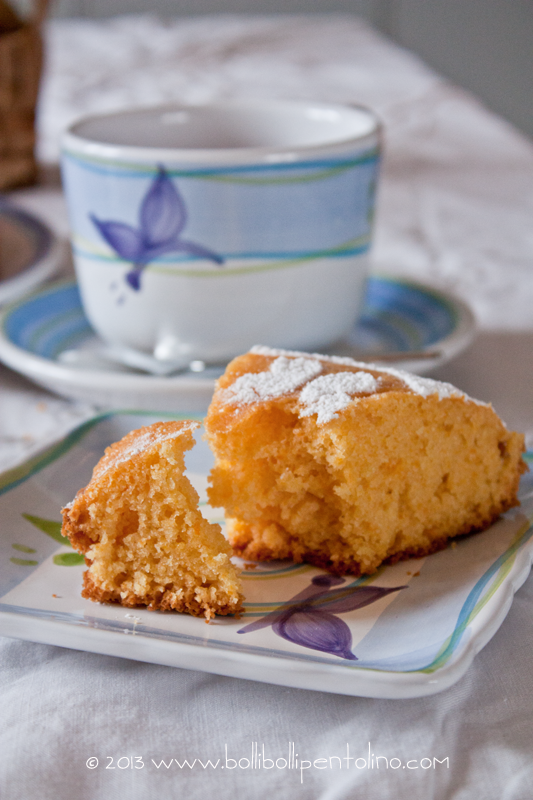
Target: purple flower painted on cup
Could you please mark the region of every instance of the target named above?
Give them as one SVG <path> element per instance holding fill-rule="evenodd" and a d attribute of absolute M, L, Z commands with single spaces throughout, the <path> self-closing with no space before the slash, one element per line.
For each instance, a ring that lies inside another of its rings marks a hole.
<path fill-rule="evenodd" d="M 102 236 L 120 258 L 132 262 L 133 268 L 124 276 L 130 287 L 137 291 L 141 288 L 141 274 L 148 263 L 167 252 L 184 252 L 199 258 L 209 259 L 220 265 L 224 263 L 224 258 L 203 246 L 182 238 L 181 234 L 187 223 L 187 211 L 183 198 L 161 164 L 157 173 L 142 201 L 139 211 L 139 224 L 137 228 L 118 221 L 101 221 L 92 213 L 90 218 Z"/>
<path fill-rule="evenodd" d="M 332 654 L 348 660 L 358 660 L 352 650 L 352 637 L 350 629 L 346 623 L 334 615 L 362 608 L 392 593 L 408 587 L 404 586 L 389 588 L 373 586 L 330 588 L 345 583 L 345 579 L 329 575 L 319 575 L 312 579 L 311 585 L 272 612 L 240 629 L 238 633 L 249 633 L 270 626 L 276 634 L 287 640 L 304 647 Z"/>

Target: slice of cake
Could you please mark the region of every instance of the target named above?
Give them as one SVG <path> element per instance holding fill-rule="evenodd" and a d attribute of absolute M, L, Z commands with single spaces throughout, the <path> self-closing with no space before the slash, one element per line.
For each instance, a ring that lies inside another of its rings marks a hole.
<path fill-rule="evenodd" d="M 107 449 L 95 468 L 90 482 L 63 511 L 63 534 L 69 538 L 74 548 L 85 555 L 88 568 L 84 575 L 83 596 L 96 601 L 115 602 L 128 607 L 145 605 L 152 609 L 175 610 L 209 618 L 216 614 L 232 614 L 241 610 L 242 598 L 239 571 L 230 560 L 232 552 L 218 525 L 207 522 L 198 509 L 199 497 L 184 473 L 184 453 L 194 445 L 193 431 L 200 425 L 193 421 L 178 422 L 160 422 L 134 431 Z"/>
<path fill-rule="evenodd" d="M 429 554 L 445 546 L 449 538 L 487 528 L 502 512 L 517 504 L 518 479 L 526 467 L 522 459 L 523 435 L 508 431 L 491 406 L 468 398 L 453 386 L 393 369 L 383 369 L 349 359 L 257 348 L 231 362 L 218 384 L 206 421 L 208 440 L 216 456 L 209 493 L 211 505 L 225 507 L 229 536 L 235 552 L 251 560 L 290 559 L 309 562 L 336 573 L 371 574 L 382 562 Z"/>

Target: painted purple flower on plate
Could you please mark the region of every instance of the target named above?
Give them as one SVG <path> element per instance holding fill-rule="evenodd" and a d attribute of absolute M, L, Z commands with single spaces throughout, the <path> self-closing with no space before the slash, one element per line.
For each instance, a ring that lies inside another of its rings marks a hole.
<path fill-rule="evenodd" d="M 352 636 L 349 626 L 335 615 L 356 610 L 377 601 L 387 595 L 408 587 L 404 586 L 389 588 L 374 586 L 356 586 L 331 589 L 344 583 L 346 579 L 329 575 L 319 575 L 312 579 L 311 585 L 280 606 L 274 611 L 240 629 L 238 633 L 249 633 L 270 626 L 276 634 L 289 641 L 308 648 L 332 654 L 348 660 L 358 660 L 352 650 Z"/>
<path fill-rule="evenodd" d="M 142 201 L 139 211 L 139 226 L 134 227 L 122 222 L 110 220 L 106 221 L 99 220 L 93 213 L 89 216 L 102 236 L 121 259 L 132 262 L 133 267 L 125 276 L 130 287 L 137 291 L 141 289 L 141 275 L 147 264 L 161 255 L 172 252 L 183 252 L 198 258 L 208 259 L 220 265 L 224 262 L 223 257 L 203 246 L 182 238 L 181 234 L 186 225 L 188 216 L 185 204 L 175 184 L 170 178 L 161 164 L 157 173 Z"/>

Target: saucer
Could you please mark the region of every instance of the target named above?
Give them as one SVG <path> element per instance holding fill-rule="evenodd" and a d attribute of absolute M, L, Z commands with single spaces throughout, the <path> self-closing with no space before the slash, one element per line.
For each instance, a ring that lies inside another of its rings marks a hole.
<path fill-rule="evenodd" d="M 190 368 L 174 375 L 164 377 L 143 373 L 133 368 L 109 360 L 104 343 L 94 334 L 83 312 L 77 284 L 69 282 L 51 285 L 7 308 L 0 315 L 0 361 L 42 386 L 67 398 L 92 403 L 100 407 L 174 412 L 205 410 L 211 399 L 215 379 L 223 372 L 225 365 L 203 367 L 202 362 L 192 362 Z M 421 374 L 444 364 L 464 349 L 472 340 L 475 330 L 474 316 L 465 304 L 449 295 L 417 283 L 384 276 L 372 276 L 368 282 L 363 314 L 349 337 L 324 353 L 346 356 L 387 366 L 394 366 Z"/>
<path fill-rule="evenodd" d="M 53 276 L 61 266 L 66 253 L 65 246 L 40 219 L 15 206 L 0 196 L 0 304 L 11 302 L 35 289 Z"/>

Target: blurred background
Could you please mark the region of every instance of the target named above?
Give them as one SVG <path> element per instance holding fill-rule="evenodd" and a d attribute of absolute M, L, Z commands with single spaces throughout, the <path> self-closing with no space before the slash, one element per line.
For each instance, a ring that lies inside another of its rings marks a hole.
<path fill-rule="evenodd" d="M 400 44 L 413 50 L 429 64 L 456 83 L 476 93 L 493 110 L 503 115 L 529 135 L 533 137 L 533 0 L 56 0 L 52 5 L 52 16 L 104 17 L 130 13 L 150 13 L 166 16 L 182 16 L 225 13 L 275 14 L 282 13 L 356 13 Z"/>

